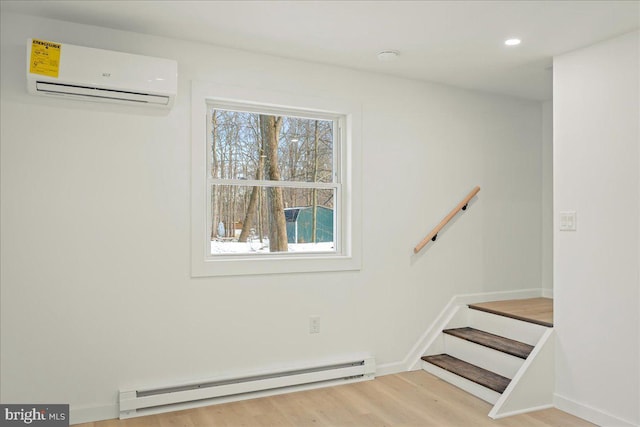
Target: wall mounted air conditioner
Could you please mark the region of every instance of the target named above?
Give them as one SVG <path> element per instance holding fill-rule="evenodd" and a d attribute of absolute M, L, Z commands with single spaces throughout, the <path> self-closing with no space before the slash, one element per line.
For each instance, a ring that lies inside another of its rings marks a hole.
<path fill-rule="evenodd" d="M 70 99 L 170 108 L 173 104 L 177 90 L 177 62 L 173 60 L 144 56 L 33 39 L 27 39 L 27 90 L 32 94 L 64 97 Z"/>

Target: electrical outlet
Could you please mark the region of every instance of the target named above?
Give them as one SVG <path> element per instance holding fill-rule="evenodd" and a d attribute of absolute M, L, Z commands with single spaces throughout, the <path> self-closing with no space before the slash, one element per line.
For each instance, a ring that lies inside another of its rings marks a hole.
<path fill-rule="evenodd" d="M 309 333 L 312 334 L 316 334 L 320 333 L 320 316 L 310 316 L 309 319 Z"/>

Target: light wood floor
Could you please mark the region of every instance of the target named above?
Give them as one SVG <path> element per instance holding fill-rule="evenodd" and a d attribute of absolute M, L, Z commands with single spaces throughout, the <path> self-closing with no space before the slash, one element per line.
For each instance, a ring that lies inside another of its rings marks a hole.
<path fill-rule="evenodd" d="M 518 319 L 527 320 L 547 326 L 553 326 L 553 299 L 547 298 L 530 298 L 528 299 L 510 300 L 471 304 L 472 306 L 477 307 L 489 312 L 501 314 Z"/>
<path fill-rule="evenodd" d="M 592 426 L 594 425 L 556 409 L 551 409 L 494 420 L 487 416 L 492 406 L 422 370 L 382 376 L 370 381 L 212 406 L 120 421 L 114 420 L 83 424 L 79 427 L 286 427 L 329 426 L 362 427 L 468 427 L 502 426 L 511 427 L 573 427 Z"/>

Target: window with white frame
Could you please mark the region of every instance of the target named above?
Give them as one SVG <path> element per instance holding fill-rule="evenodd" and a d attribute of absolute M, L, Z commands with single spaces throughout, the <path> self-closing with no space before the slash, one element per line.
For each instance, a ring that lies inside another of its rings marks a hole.
<path fill-rule="evenodd" d="M 358 200 L 354 200 L 354 172 L 360 162 L 354 160 L 354 117 L 359 118 L 358 112 L 343 108 L 327 109 L 325 103 L 286 95 L 254 91 L 250 94 L 243 90 L 210 84 L 194 82 L 192 93 L 193 124 L 192 201 L 192 274 L 196 276 L 254 274 L 359 269 L 359 218 L 353 215 L 360 209 Z"/>

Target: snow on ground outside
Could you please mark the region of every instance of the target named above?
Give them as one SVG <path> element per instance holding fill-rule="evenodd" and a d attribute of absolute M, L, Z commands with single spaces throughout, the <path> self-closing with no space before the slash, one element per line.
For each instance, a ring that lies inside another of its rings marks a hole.
<path fill-rule="evenodd" d="M 247 242 L 211 241 L 211 254 L 239 254 L 262 253 L 269 253 L 268 244 L 268 240 L 266 240 L 262 243 L 256 241 L 251 243 Z M 333 242 L 322 242 L 320 243 L 308 243 L 288 244 L 288 252 L 334 252 L 334 246 Z"/>

